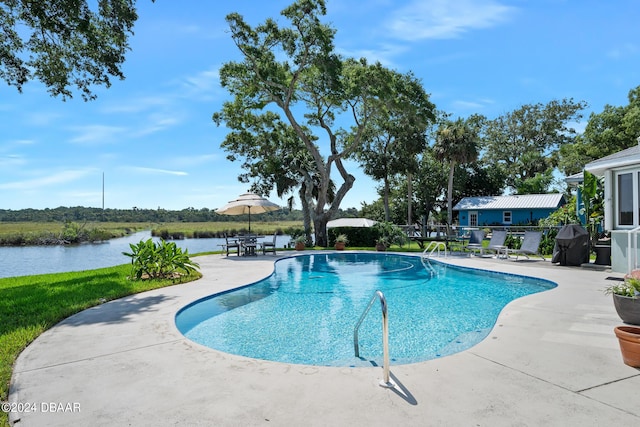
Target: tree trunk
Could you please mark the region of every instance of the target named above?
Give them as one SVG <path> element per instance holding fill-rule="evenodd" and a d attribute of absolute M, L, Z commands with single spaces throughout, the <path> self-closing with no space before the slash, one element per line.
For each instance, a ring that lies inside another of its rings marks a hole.
<path fill-rule="evenodd" d="M 452 224 L 452 212 L 453 182 L 454 176 L 455 162 L 451 160 L 450 165 L 450 169 L 447 194 L 448 201 L 447 218 L 447 222 L 450 227 Z"/>
<path fill-rule="evenodd" d="M 328 220 L 325 215 L 321 215 L 314 220 L 314 229 L 315 233 L 316 245 L 322 247 L 328 247 L 327 228 L 327 224 Z"/>
<path fill-rule="evenodd" d="M 385 216 L 385 220 L 386 222 L 390 222 L 390 218 L 389 197 L 389 182 L 387 177 L 385 175 L 384 182 L 384 191 L 383 200 Z"/>
<path fill-rule="evenodd" d="M 413 224 L 412 215 L 412 175 L 410 172 L 407 176 L 407 225 L 411 225 Z"/>
<path fill-rule="evenodd" d="M 305 235 L 307 242 L 311 242 L 311 208 L 307 202 L 305 197 L 306 189 L 305 185 L 303 184 L 300 189 L 300 196 L 302 207 L 303 220 L 303 224 Z"/>

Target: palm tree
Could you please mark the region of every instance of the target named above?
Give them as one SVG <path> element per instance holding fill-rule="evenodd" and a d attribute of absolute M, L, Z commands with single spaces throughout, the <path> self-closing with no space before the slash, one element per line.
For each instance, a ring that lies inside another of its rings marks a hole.
<path fill-rule="evenodd" d="M 448 225 L 452 224 L 453 181 L 455 168 L 457 164 L 464 164 L 476 161 L 479 155 L 478 140 L 477 132 L 469 126 L 470 125 L 460 118 L 454 122 L 449 121 L 439 128 L 436 135 L 436 142 L 434 146 L 434 152 L 437 159 L 441 161 L 449 163 L 449 177 L 447 193 L 448 204 L 447 219 Z"/>

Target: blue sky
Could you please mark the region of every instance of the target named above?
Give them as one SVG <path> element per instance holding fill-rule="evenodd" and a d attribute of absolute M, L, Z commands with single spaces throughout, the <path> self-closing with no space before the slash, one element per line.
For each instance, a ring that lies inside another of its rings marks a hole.
<path fill-rule="evenodd" d="M 20 95 L 12 86 L 0 85 L 0 209 L 13 209 L 73 206 L 102 207 L 102 174 L 105 178 L 105 208 L 218 208 L 248 189 L 248 185 L 237 182 L 240 166 L 225 159 L 227 154 L 219 148 L 226 130 L 215 126 L 210 118 L 230 96 L 219 85 L 218 70 L 224 62 L 241 59 L 230 38 L 224 17 L 236 11 L 254 26 L 270 16 L 284 23 L 279 13 L 291 0 L 191 1 L 183 2 L 138 0 L 139 15 L 124 71 L 127 80 L 114 82 L 110 89 L 97 88 L 98 100 L 85 103 L 78 94 L 66 102 L 51 97 L 39 82 L 31 82 Z M 640 9 L 636 0 L 601 1 L 597 0 L 327 0 L 327 20 L 337 29 L 336 48 L 344 56 L 365 57 L 402 72 L 412 71 L 422 82 L 437 108 L 460 118 L 477 113 L 493 118 L 527 104 L 567 98 L 589 102 L 589 107 L 576 129 L 583 130 L 590 112 L 601 112 L 605 104 L 626 105 L 628 91 L 640 84 Z M 341 206 L 357 208 L 376 199 L 376 184 L 351 166 L 357 181 Z M 284 205 L 272 192 L 269 199 Z"/>

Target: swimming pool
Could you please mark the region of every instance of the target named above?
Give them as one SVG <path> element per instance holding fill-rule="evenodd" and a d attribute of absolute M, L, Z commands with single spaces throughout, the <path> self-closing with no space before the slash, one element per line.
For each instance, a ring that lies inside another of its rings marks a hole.
<path fill-rule="evenodd" d="M 353 334 L 355 325 L 377 289 L 384 293 L 388 304 L 390 360 L 392 364 L 412 363 L 449 355 L 472 347 L 487 336 L 504 306 L 516 298 L 554 288 L 556 283 L 529 277 L 451 266 L 431 261 L 435 274 L 425 267 L 418 256 L 391 254 L 338 252 L 302 255 L 278 260 L 271 276 L 259 282 L 198 300 L 179 311 L 176 316 L 176 326 L 190 340 L 221 351 L 253 358 L 298 364 L 330 366 L 363 366 L 382 365 L 381 311 L 378 304 L 372 308 L 359 329 L 360 358 L 354 356 Z"/>

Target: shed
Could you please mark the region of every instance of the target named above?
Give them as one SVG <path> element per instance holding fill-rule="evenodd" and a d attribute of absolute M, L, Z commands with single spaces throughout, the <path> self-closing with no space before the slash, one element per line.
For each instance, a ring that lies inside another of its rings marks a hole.
<path fill-rule="evenodd" d="M 537 221 L 548 216 L 566 203 L 564 195 L 557 192 L 557 194 L 537 194 L 502 196 L 490 196 L 466 197 L 454 206 L 453 210 L 459 212 L 459 225 L 468 227 L 489 226 L 529 225 L 537 223 Z"/>

